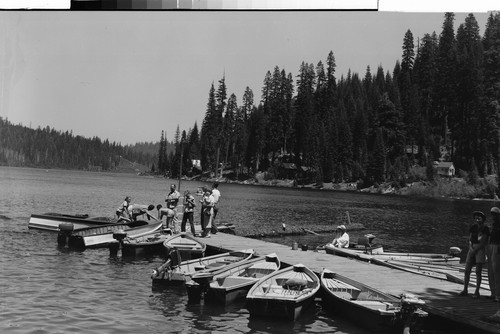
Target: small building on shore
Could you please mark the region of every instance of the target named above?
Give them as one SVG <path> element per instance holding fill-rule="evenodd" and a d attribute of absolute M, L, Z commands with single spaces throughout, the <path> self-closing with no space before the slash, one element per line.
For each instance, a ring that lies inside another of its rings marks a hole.
<path fill-rule="evenodd" d="M 435 167 L 438 175 L 441 176 L 447 177 L 451 177 L 455 176 L 455 168 L 453 164 L 453 162 L 449 162 L 441 161 L 443 162 L 439 162 L 435 163 Z"/>

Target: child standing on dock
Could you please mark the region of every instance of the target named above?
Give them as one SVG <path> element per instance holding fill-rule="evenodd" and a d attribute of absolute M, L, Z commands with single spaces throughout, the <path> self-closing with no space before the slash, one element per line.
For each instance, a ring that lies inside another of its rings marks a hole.
<path fill-rule="evenodd" d="M 186 230 L 186 224 L 189 219 L 189 221 L 192 235 L 195 236 L 194 217 L 194 207 L 196 206 L 194 197 L 193 197 L 188 189 L 184 193 L 184 212 L 181 225 L 181 232 L 185 232 Z"/>
<path fill-rule="evenodd" d="M 475 293 L 471 296 L 474 298 L 480 298 L 480 292 L 479 294 L 482 278 L 482 272 L 483 266 L 486 262 L 486 248 L 490 232 L 488 227 L 484 224 L 486 217 L 484 213 L 480 211 L 474 211 L 473 214 L 474 221 L 469 230 L 469 249 L 467 254 L 464 278 L 464 289 L 458 294 L 461 296 L 468 296 L 468 287 L 470 280 L 470 276 L 473 266 L 476 265 L 476 288 Z"/>

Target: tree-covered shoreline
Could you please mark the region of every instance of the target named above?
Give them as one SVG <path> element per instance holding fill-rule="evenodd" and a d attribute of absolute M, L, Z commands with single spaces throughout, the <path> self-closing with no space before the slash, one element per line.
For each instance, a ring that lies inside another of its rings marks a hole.
<path fill-rule="evenodd" d="M 256 106 L 254 92 L 247 86 L 239 107 L 235 93 L 229 94 L 225 77 L 219 80 L 217 88 L 213 82 L 209 90 L 205 117 L 199 132 L 197 126 L 187 132 L 177 130 L 175 138 L 176 152 L 170 159 L 169 175 L 190 175 L 193 159 L 200 159 L 203 172 L 219 177 L 226 168 L 232 169 L 237 180 L 262 172 L 271 173 L 271 179 L 289 178 L 290 163 L 296 171 L 292 178 L 300 178 L 299 182 L 330 183 L 360 183 L 365 188 L 388 182 L 403 187 L 412 182 L 412 170 L 425 167 L 426 182 L 436 182 L 436 177 L 433 166 L 435 161 L 452 161 L 459 175 L 467 175 L 465 180 L 472 185 L 490 175 L 496 175 L 497 188 L 500 162 L 500 13 L 490 13 L 484 34 L 480 37 L 478 24 L 473 14 L 469 14 L 454 33 L 454 13 L 445 13 L 441 34 L 429 33 L 416 41 L 409 30 L 404 34 L 401 61 L 397 60 L 392 73 L 380 67 L 373 74 L 369 66 L 363 78 L 351 72 L 339 79 L 335 77 L 336 64 L 333 50 L 328 54 L 325 62 L 310 63 L 302 62 L 296 77 L 277 66 L 264 77 L 260 101 Z"/>

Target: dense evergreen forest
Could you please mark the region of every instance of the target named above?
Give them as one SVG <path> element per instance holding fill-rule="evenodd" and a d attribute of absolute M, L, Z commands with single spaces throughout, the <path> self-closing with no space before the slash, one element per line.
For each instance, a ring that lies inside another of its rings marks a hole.
<path fill-rule="evenodd" d="M 33 129 L 20 125 L 15 125 L 0 117 L 0 165 L 51 168 L 76 169 L 100 171 L 116 170 L 122 158 L 147 166 L 152 166 L 157 158 L 157 145 L 150 143 L 141 143 L 131 146 L 122 146 L 114 142 L 104 141 L 96 137 L 90 139 L 74 135 L 70 132 L 57 131 L 48 127 Z"/>
<path fill-rule="evenodd" d="M 410 30 L 402 33 L 402 53 L 391 72 L 380 67 L 374 71 L 368 66 L 363 76 L 349 72 L 337 79 L 334 51 L 328 54 L 325 61 L 301 62 L 296 77 L 277 66 L 265 74 L 259 99 L 248 86 L 239 105 L 235 93 L 229 94 L 224 77 L 210 87 L 205 116 L 199 130 L 196 122 L 191 129 L 181 131 L 178 126 L 172 143 L 167 142 L 166 133 L 162 131 L 159 143 L 123 147 L 97 138 L 88 139 L 47 128 L 35 130 L 13 125 L 6 120 L 0 121 L 0 164 L 86 169 L 90 166 L 101 166 L 102 170 L 112 170 L 118 156 L 147 165 L 152 172 L 176 177 L 181 173 L 190 176 L 203 172 L 219 176 L 222 167 L 243 178 L 263 171 L 271 178 L 305 177 L 314 182 L 361 182 L 366 186 L 386 181 L 406 183 L 411 167 L 420 166 L 432 170 L 433 161 L 452 161 L 457 170 L 478 176 L 497 175 L 497 184 L 500 164 L 500 13 L 491 13 L 482 37 L 474 14 L 469 14 L 456 30 L 454 13 L 445 13 L 441 33 L 431 32 L 416 40 Z M 427 177 L 431 182 L 434 174 L 428 171 Z M 201 164 L 199 168 L 192 163 L 198 160 Z"/>
<path fill-rule="evenodd" d="M 209 90 L 206 114 L 199 132 L 196 123 L 193 129 L 180 133 L 178 128 L 175 138 L 176 153 L 168 157 L 160 146 L 158 169 L 177 171 L 181 155 L 184 173 L 189 173 L 191 159 L 198 158 L 204 171 L 217 172 L 216 166 L 232 167 L 236 174 L 265 171 L 273 177 L 282 177 L 284 168 L 292 163 L 297 171 L 307 171 L 313 182 L 351 182 L 363 180 L 364 186 L 389 180 L 404 182 L 411 166 L 422 166 L 432 170 L 433 161 L 452 161 L 457 169 L 480 177 L 499 173 L 500 127 L 500 13 L 491 13 L 486 24 L 484 35 L 480 36 L 478 23 L 472 13 L 454 30 L 454 13 L 445 13 L 441 34 L 429 33 L 416 41 L 410 29 L 403 35 L 401 60 L 397 61 L 391 73 L 380 67 L 374 72 L 368 67 L 363 77 L 351 72 L 337 80 L 335 75 L 336 65 L 333 51 L 328 54 L 325 62 L 310 63 L 302 62 L 295 82 L 293 75 L 277 66 L 265 75 L 258 105 L 253 91 L 248 86 L 244 93 L 242 103 L 238 105 L 235 94 L 228 94 L 224 77 Z M 429 179 L 433 179 L 433 172 L 428 172 Z"/>

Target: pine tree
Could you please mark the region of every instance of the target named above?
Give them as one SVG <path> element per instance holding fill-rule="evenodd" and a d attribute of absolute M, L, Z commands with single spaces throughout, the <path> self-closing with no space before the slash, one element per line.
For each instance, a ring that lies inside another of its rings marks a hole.
<path fill-rule="evenodd" d="M 218 141 L 218 126 L 217 122 L 219 119 L 217 113 L 214 84 L 212 83 L 209 93 L 207 108 L 202 125 L 200 140 L 201 142 L 201 162 L 202 170 L 207 171 L 212 171 L 214 167 L 215 163 L 216 150 Z"/>
<path fill-rule="evenodd" d="M 456 150 L 455 165 L 461 169 L 467 170 L 472 163 L 473 156 L 476 156 L 476 161 L 484 166 L 486 156 L 482 157 L 480 150 L 480 133 L 484 131 L 486 118 L 481 107 L 481 101 L 483 94 L 482 79 L 482 71 L 483 53 L 478 24 L 474 16 L 470 13 L 465 20 L 465 24 L 461 24 L 457 31 L 457 95 L 458 99 L 457 107 L 453 119 L 453 130 L 456 141 Z M 480 169 L 484 172 L 484 167 Z"/>
<path fill-rule="evenodd" d="M 487 173 L 492 174 L 496 171 L 497 177 L 497 190 L 500 186 L 500 84 L 500 13 L 497 13 L 489 15 L 483 39 L 484 61 L 484 94 L 485 92 L 484 106 L 487 117 L 487 126 L 484 132 L 483 143 L 491 158 L 487 168 Z"/>
<path fill-rule="evenodd" d="M 437 74 L 435 84 L 433 100 L 437 118 L 440 125 L 440 131 L 436 134 L 442 138 L 444 143 L 448 143 L 448 139 L 447 135 L 448 129 L 454 127 L 453 121 L 453 117 L 456 107 L 457 96 L 456 95 L 456 71 L 457 67 L 456 48 L 456 42 L 453 23 L 454 21 L 454 13 L 446 12 L 442 31 L 439 37 L 439 41 L 436 66 Z M 451 132 L 451 150 L 453 155 L 455 135 Z"/>

